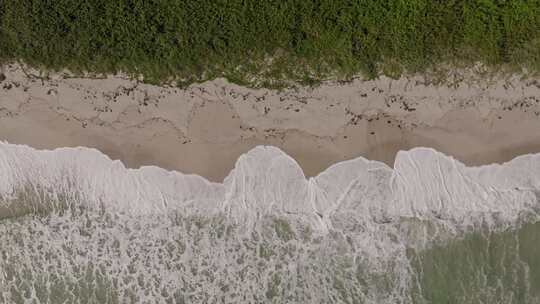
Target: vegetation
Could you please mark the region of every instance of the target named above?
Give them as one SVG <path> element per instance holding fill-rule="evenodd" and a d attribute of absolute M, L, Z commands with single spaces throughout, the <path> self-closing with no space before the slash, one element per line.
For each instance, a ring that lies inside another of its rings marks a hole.
<path fill-rule="evenodd" d="M 224 76 L 233 82 L 256 85 L 271 85 L 287 80 L 312 83 L 330 76 L 346 79 L 359 73 L 373 78 L 381 73 L 394 77 L 405 71 L 412 72 L 422 71 L 442 62 L 463 62 L 468 64 L 479 61 L 491 66 L 506 65 L 536 71 L 540 69 L 540 0 L 265 0 L 259 1 L 231 0 L 1 0 L 0 5 L 0 61 L 20 60 L 31 65 L 52 69 L 67 68 L 75 72 L 87 71 L 105 73 L 121 71 L 144 76 L 146 81 L 155 82 L 176 80 L 183 84 Z"/>

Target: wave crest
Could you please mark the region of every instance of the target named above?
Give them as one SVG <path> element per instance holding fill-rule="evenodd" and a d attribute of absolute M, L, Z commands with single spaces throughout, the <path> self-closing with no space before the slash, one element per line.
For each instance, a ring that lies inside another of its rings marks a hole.
<path fill-rule="evenodd" d="M 22 145 L 4 143 L 0 143 L 0 195 L 4 202 L 11 202 L 20 191 L 40 191 L 50 196 L 76 196 L 87 204 L 135 214 L 145 214 L 177 209 L 189 214 L 193 212 L 211 214 L 222 212 L 242 223 L 252 224 L 265 214 L 292 214 L 308 218 L 316 228 L 325 231 L 331 224 L 331 214 L 338 212 L 351 212 L 360 217 L 369 216 L 380 220 L 404 217 L 446 220 L 463 226 L 472 225 L 475 219 L 489 215 L 505 222 L 514 222 L 524 213 L 537 213 L 540 187 L 540 154 L 521 156 L 507 163 L 476 167 L 468 167 L 456 160 L 432 149 L 420 148 L 398 152 L 393 169 L 380 162 L 359 158 L 335 164 L 316 176 L 308 179 L 294 159 L 275 147 L 259 146 L 240 156 L 234 168 L 222 183 L 213 183 L 197 175 L 189 175 L 150 166 L 129 170 L 119 161 L 114 161 L 95 149 L 83 148 L 62 148 L 50 151 L 41 151 Z M 11 203 L 10 208 L 20 207 Z"/>

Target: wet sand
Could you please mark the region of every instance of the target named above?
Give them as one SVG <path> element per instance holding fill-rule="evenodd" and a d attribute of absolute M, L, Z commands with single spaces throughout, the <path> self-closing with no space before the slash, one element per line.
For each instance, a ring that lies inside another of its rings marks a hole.
<path fill-rule="evenodd" d="M 473 71 L 465 71 L 443 84 L 430 84 L 424 76 L 409 76 L 396 80 L 385 78 L 369 81 L 359 79 L 349 83 L 327 82 L 316 88 L 299 88 L 282 90 L 248 89 L 219 79 L 183 89 L 145 84 L 119 76 L 100 78 L 77 78 L 61 73 L 47 75 L 15 65 L 5 65 L 1 70 L 5 78 L 0 83 L 0 140 L 46 149 L 69 146 L 84 146 L 97 148 L 113 159 L 120 159 L 129 167 L 154 165 L 187 173 L 199 174 L 213 181 L 221 181 L 233 167 L 238 156 L 258 145 L 275 145 L 297 160 L 307 176 L 313 176 L 336 162 L 360 156 L 392 164 L 397 151 L 419 146 L 431 147 L 454 157 L 469 165 L 478 165 L 507 161 L 518 155 L 540 152 L 540 80 L 516 75 L 481 76 Z"/>

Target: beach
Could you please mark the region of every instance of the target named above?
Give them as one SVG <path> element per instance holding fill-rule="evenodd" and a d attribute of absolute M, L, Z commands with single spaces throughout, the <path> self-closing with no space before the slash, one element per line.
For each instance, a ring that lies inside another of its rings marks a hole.
<path fill-rule="evenodd" d="M 0 304 L 54 303 L 299 303 L 425 304 L 430 303 L 499 303 L 540 304 L 540 36 L 540 1 L 427 1 L 334 1 L 165 0 L 161 1 L 4 1 L 0 1 Z"/>
<path fill-rule="evenodd" d="M 316 87 L 296 87 L 279 90 L 247 88 L 218 79 L 182 88 L 147 84 L 122 75 L 76 77 L 68 73 L 47 73 L 11 64 L 3 66 L 0 87 L 0 140 L 41 149 L 82 146 L 96 148 L 115 160 L 121 160 L 130 168 L 152 165 L 184 173 L 200 175 L 212 181 L 220 182 L 230 172 L 239 156 L 259 145 L 276 146 L 295 159 L 308 177 L 316 175 L 334 163 L 360 156 L 385 162 L 392 167 L 396 152 L 417 147 L 431 147 L 472 166 L 506 162 L 519 155 L 540 152 L 540 80 L 522 75 L 485 75 L 471 69 L 458 72 L 438 84 L 421 75 L 411 75 L 393 79 L 383 76 L 374 80 L 356 79 L 350 82 L 327 81 Z"/>
<path fill-rule="evenodd" d="M 245 88 L 220 79 L 180 88 L 147 84 L 122 75 L 110 76 L 46 73 L 14 65 L 3 67 L 0 88 L 0 241 L 3 249 L 0 253 L 0 303 L 73 303 L 78 302 L 113 303 L 429 303 L 538 303 L 540 298 L 540 271 L 538 267 L 540 163 L 540 151 L 540 84 L 532 77 L 486 75 L 468 69 L 442 82 L 435 82 L 427 75 L 346 82 L 328 81 L 316 87 L 295 87 L 279 90 Z"/>

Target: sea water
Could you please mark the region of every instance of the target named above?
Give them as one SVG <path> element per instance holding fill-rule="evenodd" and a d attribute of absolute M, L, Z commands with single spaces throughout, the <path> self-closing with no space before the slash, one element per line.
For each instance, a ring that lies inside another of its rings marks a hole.
<path fill-rule="evenodd" d="M 524 155 L 502 165 L 469 167 L 432 149 L 420 148 L 399 152 L 393 168 L 381 163 L 360 158 L 335 164 L 314 178 L 306 178 L 296 162 L 277 148 L 260 146 L 241 156 L 223 183 L 212 183 L 201 177 L 150 167 L 127 170 L 121 162 L 111 160 L 97 150 L 85 148 L 66 148 L 42 152 L 25 146 L 0 143 L 0 303 L 540 303 L 540 155 Z"/>

